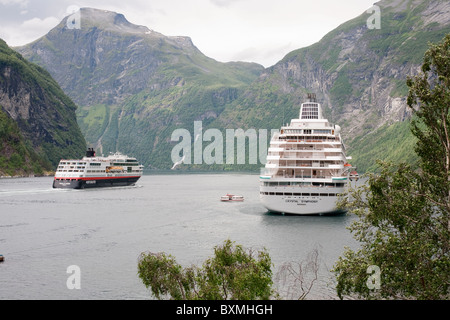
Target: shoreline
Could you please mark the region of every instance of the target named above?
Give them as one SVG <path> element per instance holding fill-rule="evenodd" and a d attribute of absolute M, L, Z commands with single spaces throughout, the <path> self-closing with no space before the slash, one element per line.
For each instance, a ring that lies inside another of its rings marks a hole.
<path fill-rule="evenodd" d="M 0 176 L 0 180 L 5 179 L 11 179 L 28 178 L 34 178 L 45 177 L 49 177 L 54 176 L 55 173 L 53 172 L 48 172 L 48 173 L 37 175 L 33 174 L 25 175 L 5 176 Z"/>
<path fill-rule="evenodd" d="M 144 176 L 159 175 L 180 175 L 211 174 L 239 174 L 258 175 L 258 172 L 246 171 L 230 171 L 226 172 L 222 171 L 198 171 L 166 170 L 150 170 L 148 171 L 144 171 Z M 55 171 L 39 175 L 32 174 L 26 175 L 4 176 L 0 176 L 0 180 L 4 179 L 5 180 L 12 179 L 29 178 L 52 177 L 55 175 Z"/>

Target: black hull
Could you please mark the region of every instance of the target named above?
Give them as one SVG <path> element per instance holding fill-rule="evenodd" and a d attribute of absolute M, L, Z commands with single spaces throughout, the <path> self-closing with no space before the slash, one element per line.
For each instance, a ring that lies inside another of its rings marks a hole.
<path fill-rule="evenodd" d="M 138 181 L 140 177 L 123 177 L 119 178 L 106 178 L 88 179 L 90 180 L 84 179 L 55 179 L 53 183 L 53 188 L 70 189 L 82 189 L 93 188 L 112 187 L 129 186 L 133 185 Z"/>

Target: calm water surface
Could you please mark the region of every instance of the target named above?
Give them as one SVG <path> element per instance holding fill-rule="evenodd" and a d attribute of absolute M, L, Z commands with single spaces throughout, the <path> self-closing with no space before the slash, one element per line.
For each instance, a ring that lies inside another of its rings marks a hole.
<path fill-rule="evenodd" d="M 184 175 L 144 175 L 136 186 L 130 187 L 84 190 L 52 190 L 52 178 L 0 179 L 0 254 L 5 255 L 5 262 L 0 264 L 0 299 L 151 299 L 150 294 L 137 276 L 137 260 L 140 253 L 146 251 L 170 253 L 182 265 L 200 264 L 213 255 L 213 248 L 229 239 L 248 248 L 260 249 L 266 247 L 274 264 L 274 274 L 282 263 L 292 261 L 302 261 L 316 247 L 319 251 L 321 270 L 320 281 L 314 285 L 308 299 L 336 299 L 332 275 L 329 271 L 342 252 L 345 246 L 356 247 L 356 243 L 347 228 L 356 217 L 348 215 L 332 217 L 316 217 L 286 216 L 269 214 L 259 202 L 259 184 L 257 175 L 235 174 L 188 174 Z M 67 268 L 72 265 L 80 266 L 81 273 L 81 290 L 69 290 L 66 284 L 68 277 Z M 219 201 L 220 196 L 227 193 L 233 193 L 245 196 L 245 201 L 241 203 L 224 203 Z"/>

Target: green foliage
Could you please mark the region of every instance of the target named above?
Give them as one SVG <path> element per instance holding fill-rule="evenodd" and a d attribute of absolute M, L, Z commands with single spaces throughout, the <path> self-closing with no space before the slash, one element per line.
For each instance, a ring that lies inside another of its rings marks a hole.
<path fill-rule="evenodd" d="M 340 297 L 356 295 L 368 299 L 402 299 L 406 298 L 429 299 L 439 299 L 448 298 L 450 262 L 448 248 L 449 237 L 445 218 L 434 208 L 434 204 L 422 195 L 422 178 L 406 164 L 396 166 L 391 163 L 381 163 L 381 174 L 369 174 L 366 186 L 356 191 L 351 192 L 349 197 L 344 197 L 340 205 L 345 206 L 360 219 L 349 228 L 361 244 L 361 249 L 355 251 L 347 249 L 334 266 L 337 282 L 336 290 Z M 370 289 L 367 285 L 368 276 L 367 269 L 373 265 L 378 266 L 381 270 L 379 290 Z"/>
<path fill-rule="evenodd" d="M 340 205 L 358 216 L 359 220 L 349 228 L 361 244 L 361 248 L 357 252 L 348 248 L 333 268 L 337 279 L 337 293 L 341 298 L 346 295 L 354 295 L 371 299 L 406 299 L 449 299 L 450 280 L 450 133 L 448 129 L 450 125 L 450 34 L 438 45 L 431 45 L 425 56 L 421 75 L 408 79 L 407 84 L 410 89 L 408 103 L 415 115 L 411 131 L 417 139 L 416 152 L 419 158 L 419 170 L 414 170 L 407 164 L 380 163 L 381 174 L 369 174 L 366 185 L 350 192 L 342 197 Z M 370 289 L 366 282 L 368 277 L 367 268 L 372 265 L 379 266 L 381 284 L 379 289 Z"/>
<path fill-rule="evenodd" d="M 214 257 L 206 260 L 202 267 L 194 267 L 184 268 L 178 264 L 172 256 L 161 253 L 142 253 L 139 259 L 138 268 L 138 273 L 145 286 L 150 289 L 157 299 L 162 299 L 166 297 L 176 300 L 250 300 L 262 299 L 267 301 L 274 293 L 271 287 L 272 281 L 271 260 L 266 250 L 255 252 L 251 250 L 246 251 L 243 247 L 228 240 L 221 246 L 214 247 Z"/>
<path fill-rule="evenodd" d="M 41 175 L 46 171 L 51 170 L 51 164 L 38 156 L 25 140 L 20 132 L 18 125 L 3 111 L 0 105 L 0 175 L 6 175 L 10 176 L 34 174 Z"/>
<path fill-rule="evenodd" d="M 27 145 L 34 150 L 33 154 L 39 154 L 39 163 L 50 163 L 55 167 L 61 158 L 80 156 L 84 153 L 86 144 L 77 124 L 75 112 L 76 106 L 69 97 L 65 95 L 61 88 L 48 72 L 39 66 L 29 62 L 18 53 L 8 47 L 6 43 L 0 39 L 0 79 L 1 89 L 11 96 L 16 95 L 17 100 L 24 99 L 28 105 L 30 117 L 23 119 L 19 117 L 17 121 L 21 134 Z M 19 158 L 13 156 L 14 167 L 19 168 Z M 19 88 L 27 92 L 28 97 L 21 97 Z M 24 161 L 21 165 L 27 165 Z"/>
<path fill-rule="evenodd" d="M 331 96 L 332 96 L 336 106 L 342 106 L 346 101 L 346 100 L 351 94 L 353 90 L 347 74 L 343 73 L 342 72 L 336 80 L 331 90 L 330 91 Z"/>
<path fill-rule="evenodd" d="M 183 267 L 176 263 L 175 259 L 172 256 L 161 253 L 154 254 L 152 253 L 143 254 L 140 255 L 138 268 L 139 270 L 139 276 L 146 287 L 151 289 L 153 294 L 157 299 L 161 299 L 168 295 L 175 300 L 187 299 L 186 293 L 190 292 L 193 280 L 192 273 L 192 269 L 188 269 L 184 270 Z"/>
<path fill-rule="evenodd" d="M 450 34 L 448 34 L 441 43 L 432 45 L 425 55 L 421 75 L 408 79 L 408 84 L 410 91 L 408 98 L 408 103 L 413 109 L 415 115 L 412 132 L 419 139 L 415 150 L 420 158 L 420 166 L 430 180 L 430 186 L 439 197 L 449 197 L 450 188 L 449 184 L 450 178 Z"/>
<path fill-rule="evenodd" d="M 417 156 L 413 151 L 417 140 L 410 131 L 411 122 L 407 120 L 403 122 L 397 122 L 391 125 L 385 125 L 378 129 L 372 132 L 367 132 L 367 135 L 362 135 L 352 140 L 351 147 L 348 152 L 352 157 L 352 164 L 356 166 L 361 173 L 377 171 L 379 167 L 376 160 L 395 162 L 405 162 L 415 166 L 417 165 Z"/>

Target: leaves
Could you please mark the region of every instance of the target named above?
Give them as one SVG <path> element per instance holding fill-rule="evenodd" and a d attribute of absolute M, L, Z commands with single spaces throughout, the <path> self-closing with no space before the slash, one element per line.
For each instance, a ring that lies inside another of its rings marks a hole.
<path fill-rule="evenodd" d="M 272 284 L 271 260 L 266 250 L 255 252 L 251 250 L 246 251 L 243 247 L 228 240 L 221 246 L 215 247 L 213 257 L 205 261 L 202 267 L 196 267 L 184 268 L 176 263 L 175 259 L 171 256 L 163 253 L 142 253 L 139 258 L 138 273 L 144 284 L 147 288 L 151 288 L 152 292 L 157 299 L 169 297 L 175 300 L 246 300 L 269 299 L 273 293 Z"/>
<path fill-rule="evenodd" d="M 449 132 L 450 123 L 450 34 L 438 45 L 431 45 L 425 56 L 421 75 L 408 79 L 407 84 L 410 89 L 408 103 L 415 116 L 412 125 L 412 132 L 418 139 L 415 150 L 419 158 L 419 171 L 404 163 L 398 164 L 379 162 L 380 173 L 368 175 L 366 186 L 349 192 L 341 197 L 340 204 L 359 216 L 359 220 L 349 228 L 361 245 L 361 249 L 356 252 L 347 249 L 335 265 L 334 270 L 338 282 L 337 293 L 342 298 L 347 295 L 373 299 L 448 299 L 450 286 L 450 140 Z M 381 271 L 381 286 L 379 290 L 371 290 L 364 284 L 368 277 L 366 270 L 371 265 L 377 265 Z"/>

